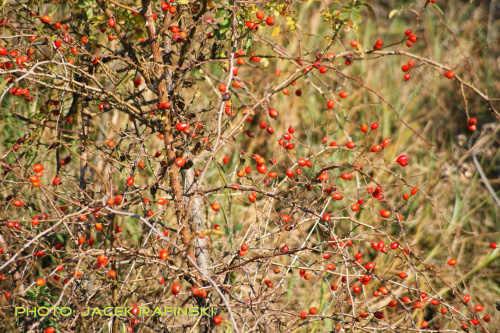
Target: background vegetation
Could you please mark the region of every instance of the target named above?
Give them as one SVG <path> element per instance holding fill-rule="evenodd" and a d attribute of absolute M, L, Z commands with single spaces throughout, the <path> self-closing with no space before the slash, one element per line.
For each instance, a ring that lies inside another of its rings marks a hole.
<path fill-rule="evenodd" d="M 462 331 L 465 323 L 470 331 L 496 332 L 500 317 L 495 305 L 500 295 L 499 251 L 489 244 L 500 242 L 498 194 L 500 190 L 499 137 L 500 45 L 500 4 L 496 1 L 437 1 L 435 5 L 421 1 L 241 1 L 237 5 L 240 18 L 232 22 L 231 2 L 178 2 L 178 13 L 166 15 L 183 30 L 197 25 L 191 45 L 172 42 L 171 65 L 173 88 L 167 91 L 172 112 L 157 111 L 158 89 L 139 73 L 139 67 L 161 74 L 165 67 L 155 67 L 144 17 L 106 1 L 138 54 L 140 67 L 120 41 L 109 41 L 110 28 L 100 1 L 75 2 L 7 1 L 2 5 L 2 17 L 11 21 L 1 27 L 0 46 L 25 53 L 30 42 L 23 35 L 38 35 L 32 62 L 25 68 L 0 68 L 1 78 L 28 76 L 15 85 L 29 88 L 34 100 L 29 102 L 9 93 L 11 81 L 3 81 L 0 114 L 0 199 L 0 274 L 1 331 L 45 331 L 53 326 L 59 332 L 183 331 L 358 332 Z M 57 304 L 79 309 L 89 306 L 213 306 L 224 320 L 220 327 L 207 318 L 148 317 L 126 318 L 13 318 L 13 307 Z M 187 120 L 198 136 L 190 141 L 184 133 L 173 132 L 176 153 L 195 165 L 178 171 L 184 185 L 195 172 L 202 175 L 197 194 L 184 187 L 181 207 L 186 207 L 189 223 L 186 242 L 172 191 L 173 160 L 166 150 L 164 126 Z M 224 116 L 220 140 L 218 118 L 226 99 L 218 88 L 231 73 L 232 31 L 247 36 L 236 44 L 248 52 L 235 80 L 243 83 L 242 89 L 231 88 L 234 118 Z M 421 58 L 398 54 L 355 54 L 349 67 L 344 56 L 325 62 L 330 70 L 325 74 L 295 74 L 300 66 L 289 58 L 302 58 L 305 66 L 314 64 L 317 54 L 370 50 L 377 39 L 384 39 L 384 51 L 405 51 Z M 49 44 L 59 39 L 58 33 L 39 20 L 45 14 L 67 25 L 79 52 L 72 56 L 67 45 L 59 57 Z M 230 320 L 226 304 L 209 280 L 188 262 L 189 251 L 198 248 L 202 238 L 210 264 L 204 269 L 230 303 L 236 326 Z M 260 10 L 277 19 L 273 28 L 262 22 L 258 32 L 244 26 Z M 255 171 L 254 153 L 264 157 L 269 170 L 280 173 L 265 186 L 266 177 Z M 290 181 L 284 171 L 296 168 L 299 157 L 311 160 L 315 165 Z M 29 180 L 35 162 L 45 166 L 41 187 L 34 187 Z M 138 11 L 149 6 L 163 19 L 160 3 L 119 2 Z M 352 287 L 367 271 L 373 280 L 359 295 L 352 295 Z M 364 168 L 349 183 L 339 176 L 346 170 L 335 165 L 351 168 L 361 163 Z M 277 142 L 292 125 L 294 150 L 283 149 Z M 402 247 L 384 254 L 370 245 L 381 240 L 388 246 L 397 239 Z M 367 189 L 381 184 L 389 206 L 371 197 Z M 415 308 L 424 291 L 442 304 Z M 331 186 L 337 186 L 345 198 L 337 202 L 324 193 Z M 410 48 L 406 47 L 405 29 L 412 29 L 420 39 Z M 407 82 L 400 67 L 412 59 L 416 63 Z M 368 150 L 387 137 L 391 144 L 375 155 Z M 193 285 L 208 291 L 207 299 L 191 295 Z M 241 128 L 218 149 L 214 149 L 238 123 Z M 107 205 L 107 200 L 120 194 L 126 198 L 123 204 Z M 388 302 L 410 296 L 411 302 L 390 308 Z M 51 62 L 39 66 L 41 75 L 30 77 L 28 71 L 49 58 Z M 192 6 L 209 6 L 199 22 Z M 393 161 L 403 154 L 409 157 L 409 165 L 403 168 Z M 359 126 L 379 122 L 379 128 L 364 134 Z M 316 306 L 318 313 L 302 320 L 299 313 Z M 360 197 L 367 200 L 357 213 L 349 209 Z M 386 285 L 391 294 L 374 297 L 373 292 Z M 451 69 L 461 81 L 444 78 L 445 68 Z M 315 181 L 324 168 L 328 168 L 329 181 Z M 268 116 L 268 106 L 280 111 L 277 121 Z M 246 178 L 236 175 L 248 165 L 254 169 Z M 172 283 L 182 284 L 180 296 L 172 295 Z M 119 97 L 90 90 L 100 85 Z M 390 220 L 379 217 L 381 208 L 393 212 Z M 467 129 L 469 118 L 477 118 L 477 130 Z M 169 260 L 158 259 L 161 249 L 169 249 Z M 49 215 L 35 226 L 30 219 L 43 214 Z M 419 191 L 407 201 L 402 196 L 416 187 Z M 354 152 L 343 147 L 347 141 L 357 142 Z M 247 197 L 253 190 L 259 192 L 255 204 Z M 106 256 L 106 264 L 96 267 L 98 255 Z M 485 306 L 483 312 L 466 311 L 478 304 Z M 365 262 L 375 262 L 376 269 L 364 271 Z M 169 239 L 160 239 L 150 225 L 167 235 Z M 60 65 L 71 57 L 76 61 L 74 67 Z M 327 109 L 326 100 L 337 99 L 334 109 Z M 155 203 L 159 197 L 169 199 L 165 207 Z M 299 275 L 303 268 L 312 276 L 308 281 Z M 22 208 L 12 206 L 14 198 L 25 202 Z M 9 227 L 8 221 L 20 221 L 20 229 Z M 250 52 L 262 57 L 259 62 L 249 60 Z M 62 80 L 75 77 L 84 87 Z M 353 255 L 363 253 L 362 263 L 357 265 Z M 285 96 L 282 83 L 294 76 L 286 86 L 290 94 Z M 324 212 L 332 213 L 330 222 L 321 220 Z M 56 176 L 63 178 L 59 186 L 50 185 Z M 347 99 L 338 99 L 340 90 L 350 93 Z M 60 160 L 71 155 L 71 163 L 62 166 Z M 98 109 L 103 102 L 111 102 L 111 109 Z M 133 187 L 125 184 L 131 175 L 136 179 Z M 90 44 L 82 45 L 80 37 L 89 36 Z M 341 279 L 352 274 L 349 288 Z M 283 223 L 283 213 L 291 216 L 291 223 Z M 2 62 L 14 62 L 15 57 L 3 56 Z M 331 272 L 324 268 L 330 262 L 337 267 Z M 202 22 L 211 16 L 218 25 Z M 242 243 L 251 248 L 241 256 Z M 115 279 L 108 275 L 110 268 L 118 273 Z M 464 304 L 463 295 L 470 295 L 470 304 Z M 457 265 L 447 265 L 448 259 L 457 259 Z M 41 276 L 47 285 L 35 286 Z M 100 58 L 92 73 L 93 57 Z M 273 167 L 267 160 L 274 158 L 279 162 Z M 194 227 L 197 217 L 205 227 Z M 274 135 L 267 134 L 266 126 L 272 126 Z M 213 203 L 220 203 L 221 209 L 214 212 Z M 409 275 L 403 280 L 397 276 L 403 271 Z M 476 326 L 470 322 L 476 317 L 482 322 Z M 350 47 L 349 42 L 358 41 L 359 47 Z M 85 78 L 84 70 L 97 80 Z M 240 191 L 227 185 L 240 184 Z M 98 206 L 102 215 L 91 213 Z M 204 38 L 213 31 L 215 39 Z M 352 241 L 352 247 L 338 245 Z"/>

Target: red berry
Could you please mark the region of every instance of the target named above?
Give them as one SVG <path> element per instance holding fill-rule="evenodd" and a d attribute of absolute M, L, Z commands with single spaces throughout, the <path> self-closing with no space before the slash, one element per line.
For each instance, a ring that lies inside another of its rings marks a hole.
<path fill-rule="evenodd" d="M 354 142 L 350 141 L 346 143 L 345 146 L 350 149 L 352 149 L 356 146 Z"/>
<path fill-rule="evenodd" d="M 269 108 L 269 116 L 274 119 L 277 119 L 279 114 L 277 110 L 273 108 Z"/>
<path fill-rule="evenodd" d="M 176 158 L 174 163 L 175 163 L 176 166 L 180 168 L 184 166 L 186 162 L 184 158 L 180 157 Z"/>
<path fill-rule="evenodd" d="M 250 29 L 256 29 L 258 28 L 258 24 L 254 23 L 256 22 L 251 21 L 247 21 L 245 22 L 247 27 Z"/>
<path fill-rule="evenodd" d="M 369 262 L 367 263 L 366 263 L 364 267 L 365 267 L 366 270 L 371 270 L 375 268 L 375 264 L 373 262 Z"/>
<path fill-rule="evenodd" d="M 159 258 L 163 260 L 167 260 L 169 255 L 168 251 L 166 249 L 162 249 L 159 254 Z"/>
<path fill-rule="evenodd" d="M 282 214 L 284 215 L 280 215 L 282 216 L 280 217 L 283 222 L 286 223 L 290 222 L 291 219 L 290 218 L 288 215 Z"/>
<path fill-rule="evenodd" d="M 176 296 L 177 295 L 180 293 L 181 289 L 181 285 L 177 283 L 174 283 L 172 286 L 172 294 Z"/>
<path fill-rule="evenodd" d="M 267 168 L 265 164 L 258 164 L 257 167 L 257 171 L 262 174 L 265 174 L 267 170 Z"/>
<path fill-rule="evenodd" d="M 406 155 L 402 155 L 398 157 L 396 161 L 398 163 L 403 167 L 407 166 L 408 164 L 408 157 Z"/>
<path fill-rule="evenodd" d="M 416 195 L 418 191 L 418 188 L 417 187 L 413 187 L 410 193 L 412 194 L 410 195 Z"/>
<path fill-rule="evenodd" d="M 40 172 L 44 170 L 44 167 L 40 164 L 36 164 L 33 166 L 33 170 L 36 172 Z"/>
<path fill-rule="evenodd" d="M 385 218 L 389 218 L 391 214 L 391 211 L 387 210 L 381 210 L 379 211 L 381 216 L 381 217 Z"/>
<path fill-rule="evenodd" d="M 474 305 L 474 310 L 478 312 L 485 310 L 483 309 L 485 308 L 481 305 L 476 305 L 475 307 Z"/>
<path fill-rule="evenodd" d="M 52 21 L 50 17 L 47 15 L 45 15 L 41 17 L 41 20 L 45 23 L 50 23 Z"/>
<path fill-rule="evenodd" d="M 336 200 L 341 200 L 343 197 L 343 195 L 339 193 L 334 193 L 332 196 L 333 199 Z"/>
<path fill-rule="evenodd" d="M 266 24 L 270 26 L 271 26 L 275 25 L 276 21 L 273 17 L 268 17 L 266 20 Z"/>

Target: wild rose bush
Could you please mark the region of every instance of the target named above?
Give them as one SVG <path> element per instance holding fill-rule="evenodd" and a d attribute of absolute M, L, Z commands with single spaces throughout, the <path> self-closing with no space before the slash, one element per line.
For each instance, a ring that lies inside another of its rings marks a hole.
<path fill-rule="evenodd" d="M 75 2 L 4 2 L 1 23 L 1 117 L 0 308 L 2 332 L 102 332 L 197 331 L 266 332 L 331 331 L 335 332 L 494 331 L 499 319 L 493 304 L 500 291 L 493 268 L 498 265 L 498 182 L 491 181 L 498 170 L 498 68 L 490 66 L 499 53 L 494 30 L 499 26 L 484 12 L 471 8 L 458 15 L 456 5 L 430 1 L 372 3 L 368 1 L 147 1 L 79 0 Z M 155 308 L 188 307 L 211 308 L 209 316 L 151 315 Z M 68 307 L 74 315 L 15 315 L 16 307 Z M 127 307 L 131 311 L 121 316 L 83 316 L 88 308 Z M 456 13 L 462 26 L 450 27 Z"/>

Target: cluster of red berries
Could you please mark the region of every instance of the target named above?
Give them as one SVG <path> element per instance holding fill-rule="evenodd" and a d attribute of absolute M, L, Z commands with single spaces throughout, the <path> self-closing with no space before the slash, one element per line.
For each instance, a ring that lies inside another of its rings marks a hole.
<path fill-rule="evenodd" d="M 259 22 L 263 21 L 265 17 L 265 14 L 261 11 L 260 11 L 256 13 L 256 17 L 259 21 L 258 22 L 252 21 L 246 21 L 245 23 L 248 28 L 252 30 L 258 30 L 259 26 L 260 26 Z M 265 19 L 265 22 L 268 26 L 272 26 L 276 24 L 276 19 L 270 16 Z"/>
<path fill-rule="evenodd" d="M 471 131 L 475 131 L 477 127 L 477 119 L 475 118 L 470 118 L 468 121 L 468 130 Z"/>
<path fill-rule="evenodd" d="M 382 39 L 378 39 L 380 40 L 377 40 L 373 46 L 374 51 L 375 50 L 379 50 L 382 49 L 384 42 Z"/>
<path fill-rule="evenodd" d="M 413 30 L 407 29 L 405 32 L 405 36 L 408 37 L 406 44 L 407 47 L 412 47 L 413 45 L 414 42 L 415 44 L 418 40 L 418 36 L 411 31 Z"/>
<path fill-rule="evenodd" d="M 403 65 L 401 68 L 402 71 L 406 73 L 404 76 L 404 78 L 406 81 L 410 80 L 411 76 L 409 73 L 410 70 L 414 67 L 415 67 L 415 62 L 413 61 L 409 61 L 408 63 Z"/>

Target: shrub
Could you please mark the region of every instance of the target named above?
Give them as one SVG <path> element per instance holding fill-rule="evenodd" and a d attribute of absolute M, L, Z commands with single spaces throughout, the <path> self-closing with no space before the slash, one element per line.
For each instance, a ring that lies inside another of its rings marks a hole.
<path fill-rule="evenodd" d="M 4 3 L 1 23 L 1 131 L 0 278 L 2 331 L 87 332 L 179 331 L 289 332 L 293 331 L 406 332 L 425 329 L 432 331 L 492 330 L 493 304 L 500 285 L 490 280 L 498 261 L 498 183 L 490 180 L 498 170 L 498 97 L 498 73 L 492 70 L 498 51 L 494 22 L 484 25 L 484 5 L 458 12 L 458 5 L 416 1 L 401 6 L 392 2 L 346 1 L 145 1 L 80 0 L 73 2 Z M 36 306 L 69 308 L 74 315 L 34 316 L 19 309 Z M 131 311 L 122 316 L 82 316 L 87 308 L 126 307 Z M 165 311 L 165 307 L 210 307 L 210 316 L 192 317 Z M 458 29 L 448 23 L 455 15 Z M 163 316 L 150 315 L 159 307 Z"/>

